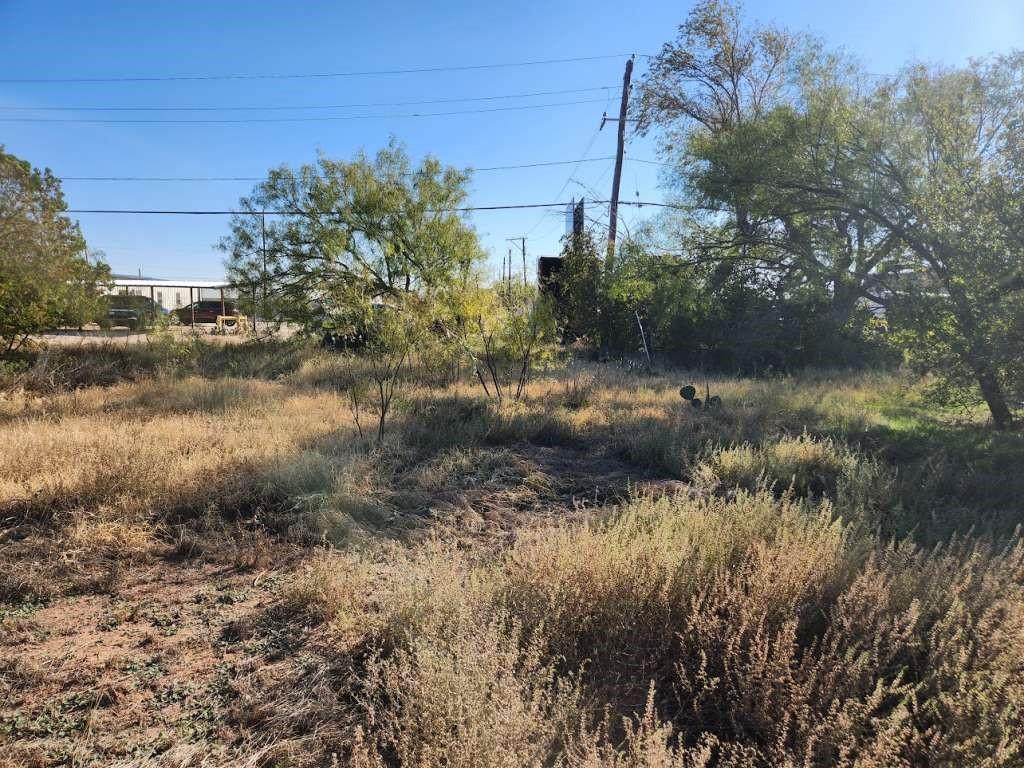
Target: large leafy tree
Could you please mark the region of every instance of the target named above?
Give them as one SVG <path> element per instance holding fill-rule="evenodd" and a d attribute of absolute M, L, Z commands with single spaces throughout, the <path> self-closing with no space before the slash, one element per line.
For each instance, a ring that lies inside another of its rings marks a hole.
<path fill-rule="evenodd" d="M 864 298 L 880 306 L 888 303 L 887 282 L 904 267 L 905 246 L 896 234 L 862 213 L 822 204 L 820 197 L 795 186 L 784 191 L 763 181 L 782 174 L 794 180 L 812 175 L 822 178 L 859 178 L 866 192 L 869 188 L 869 174 L 845 152 L 856 108 L 857 77 L 835 58 L 810 53 L 799 68 L 801 86 L 789 103 L 782 103 L 757 118 L 720 134 L 701 132 L 691 136 L 686 149 L 692 160 L 682 181 L 703 211 L 709 213 L 719 225 L 699 230 L 700 250 L 716 259 L 743 259 L 774 275 L 789 297 L 798 293 L 828 306 L 831 321 L 840 328 L 855 319 Z M 722 216 L 733 200 L 741 200 L 748 217 L 746 227 Z"/>
<path fill-rule="evenodd" d="M 100 311 L 104 284 L 109 276 L 108 267 L 97 259 L 90 259 L 78 225 L 68 218 L 59 180 L 48 170 L 43 171 L 8 153 L 0 145 L 0 353 L 9 354 L 19 349 L 31 335 L 60 325 L 78 326 L 95 318 Z"/>
<path fill-rule="evenodd" d="M 724 0 L 704 0 L 693 7 L 674 40 L 667 42 L 650 62 L 646 76 L 641 80 L 634 113 L 640 132 L 658 131 L 663 152 L 676 166 L 670 178 L 686 196 L 692 188 L 685 179 L 702 160 L 686 150 L 695 136 L 725 136 L 766 114 L 787 98 L 792 66 L 802 44 L 798 38 L 775 28 L 749 24 L 742 18 L 738 4 Z M 722 200 L 729 226 L 746 236 L 753 225 L 748 202 L 738 195 Z M 727 280 L 735 261 L 729 258 L 720 260 L 719 282 Z M 747 241 L 730 236 L 726 239 L 746 258 Z M 721 220 L 716 215 L 704 223 L 712 230 L 717 230 Z"/>
<path fill-rule="evenodd" d="M 679 28 L 676 39 L 665 44 L 657 55 L 652 58 L 647 74 L 640 84 L 637 114 L 641 127 L 677 127 L 684 136 L 694 125 L 713 133 L 730 130 L 768 111 L 783 97 L 787 87 L 788 71 L 798 41 L 781 30 L 744 23 L 737 4 L 721 0 L 705 0 L 695 5 Z"/>
<path fill-rule="evenodd" d="M 889 320 L 909 358 L 956 384 L 972 383 L 1000 428 L 1012 422 L 1010 395 L 1021 390 L 1024 356 L 1021 328 L 1024 186 L 1024 54 L 1013 54 L 951 70 L 915 66 L 893 79 L 868 85 L 851 66 L 806 41 L 742 24 L 736 6 L 709 0 L 696 6 L 676 41 L 667 45 L 655 60 L 640 99 L 642 124 L 662 129 L 675 183 L 687 210 L 689 258 L 715 265 L 711 288 L 726 284 L 737 262 L 751 264 L 762 274 L 774 274 L 781 301 L 828 302 L 833 325 L 848 325 L 861 314 L 865 299 L 886 307 Z"/>
<path fill-rule="evenodd" d="M 956 383 L 974 382 L 998 427 L 1008 426 L 1013 420 L 1007 395 L 1024 372 L 1024 338 L 1021 333 L 1024 286 L 1024 184 L 1024 148 L 1019 131 L 1024 123 L 1024 55 L 1017 54 L 974 63 L 964 69 L 946 70 L 918 66 L 879 86 L 860 108 L 840 149 L 847 159 L 838 173 L 810 160 L 800 178 L 782 175 L 773 185 L 816 197 L 822 206 L 862 217 L 894 236 L 905 246 L 908 262 L 901 279 L 890 282 L 891 315 L 911 357 Z M 806 150 L 812 159 L 816 151 L 812 143 Z"/>
<path fill-rule="evenodd" d="M 232 218 L 230 235 L 222 242 L 232 280 L 253 287 L 258 298 L 265 289 L 271 310 L 281 317 L 308 323 L 327 322 L 342 327 L 374 301 L 386 303 L 409 292 L 428 297 L 470 271 L 483 256 L 475 232 L 458 209 L 467 199 L 468 175 L 428 157 L 414 168 L 403 148 L 393 142 L 371 159 L 362 154 L 347 162 L 323 157 L 296 170 L 284 166 L 270 171 L 267 180 L 241 201 L 240 212 Z M 275 213 L 263 218 L 262 211 Z"/>
<path fill-rule="evenodd" d="M 842 359 L 853 350 L 865 322 L 860 300 L 870 296 L 877 302 L 885 301 L 878 279 L 898 268 L 899 243 L 866 218 L 844 214 L 770 194 L 740 181 L 751 165 L 767 167 L 793 155 L 791 144 L 801 140 L 778 115 L 797 108 L 819 92 L 841 97 L 854 83 L 848 72 L 812 39 L 744 20 L 736 2 L 708 0 L 695 5 L 673 40 L 665 44 L 642 81 L 636 114 L 641 129 L 660 134 L 662 155 L 671 162 L 665 178 L 678 206 L 663 220 L 662 248 L 686 253 L 688 263 L 718 307 L 734 306 L 732 317 L 754 330 L 757 316 L 773 316 L 775 324 L 813 317 L 832 340 L 844 339 Z M 732 329 L 720 339 L 712 324 L 705 329 L 706 346 L 736 346 Z M 762 332 L 751 336 L 750 352 L 765 340 Z M 834 141 L 836 125 L 824 124 L 825 136 Z M 801 341 L 797 351 L 809 351 L 811 346 Z"/>
<path fill-rule="evenodd" d="M 1024 228 L 1020 225 L 1024 204 L 1024 153 L 1019 126 L 1024 125 L 1024 56 L 1019 54 L 978 62 L 957 71 L 916 66 L 862 95 L 818 81 L 797 104 L 781 106 L 744 129 L 705 143 L 701 150 L 709 161 L 700 182 L 711 196 L 738 195 L 773 223 L 757 233 L 760 242 L 774 246 L 770 253 L 798 257 L 797 264 L 810 275 L 814 261 L 800 251 L 830 253 L 831 264 L 847 272 L 857 294 L 885 305 L 897 337 L 913 360 L 955 383 L 972 383 L 986 403 L 997 426 L 1005 427 L 1013 421 L 1008 396 L 1024 372 L 1024 341 L 1021 316 L 1024 287 Z"/>
<path fill-rule="evenodd" d="M 842 208 L 866 217 L 900 238 L 912 256 L 913 279 L 898 287 L 895 319 L 901 322 L 910 354 L 954 381 L 974 381 L 999 428 L 1010 425 L 1012 418 L 1007 393 L 1018 387 L 1024 374 L 1024 142 L 1024 53 L 974 63 L 965 69 L 945 70 L 915 67 L 880 88 L 872 101 L 863 129 L 850 139 L 848 153 L 873 179 L 868 188 L 856 178 L 841 177 L 838 190 L 815 179 L 822 200 L 835 198 Z"/>
<path fill-rule="evenodd" d="M 833 99 L 845 99 L 856 85 L 850 67 L 823 51 L 814 40 L 744 21 L 737 3 L 708 0 L 694 7 L 675 39 L 664 46 L 642 84 L 638 112 L 641 128 L 660 132 L 663 154 L 673 162 L 666 179 L 677 194 L 687 222 L 686 246 L 705 264 L 713 264 L 711 288 L 724 286 L 737 266 L 772 271 L 775 283 L 788 293 L 815 294 L 816 302 L 829 305 L 830 322 L 842 328 L 856 318 L 858 302 L 868 294 L 880 302 L 877 276 L 896 269 L 897 242 L 864 217 L 849 216 L 764 193 L 740 182 L 754 164 L 766 167 L 792 156 L 794 142 L 802 141 L 778 115 L 807 105 L 824 96 Z M 842 128 L 834 122 L 818 120 L 818 143 L 823 146 L 838 139 Z M 822 156 L 836 162 L 842 156 L 832 152 Z M 836 111 L 827 113 L 836 121 L 842 118 Z"/>

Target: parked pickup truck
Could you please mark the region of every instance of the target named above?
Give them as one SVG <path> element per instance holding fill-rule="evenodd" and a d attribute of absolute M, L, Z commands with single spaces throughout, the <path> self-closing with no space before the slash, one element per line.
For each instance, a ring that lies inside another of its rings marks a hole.
<path fill-rule="evenodd" d="M 203 300 L 174 310 L 179 320 L 184 324 L 191 324 L 193 320 L 193 307 L 194 309 L 194 319 L 196 323 L 216 323 L 218 316 L 239 316 L 239 311 L 232 301 L 225 301 L 222 308 L 221 300 Z"/>

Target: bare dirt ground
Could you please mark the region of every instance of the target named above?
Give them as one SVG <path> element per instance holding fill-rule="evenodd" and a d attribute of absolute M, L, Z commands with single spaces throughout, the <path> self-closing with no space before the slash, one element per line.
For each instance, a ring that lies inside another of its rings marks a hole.
<path fill-rule="evenodd" d="M 58 597 L 44 603 L 10 606 L 0 612 L 0 746 L 0 766 L 115 765 L 233 764 L 235 759 L 253 762 L 286 753 L 291 747 L 280 733 L 294 733 L 297 741 L 315 730 L 326 761 L 332 749 L 330 713 L 334 696 L 331 639 L 324 631 L 274 619 L 278 591 L 313 552 L 277 548 L 269 541 L 250 565 L 219 565 L 183 559 L 171 550 L 148 564 L 122 569 L 107 592 Z M 536 523 L 584 518 L 635 492 L 663 493 L 675 489 L 678 483 L 653 479 L 621 462 L 568 449 L 525 445 L 500 451 L 495 461 L 468 469 L 454 486 L 428 490 L 382 534 L 412 542 L 437 534 L 473 537 L 499 547 L 523 529 Z M 273 723 L 274 740 L 264 736 Z"/>
<path fill-rule="evenodd" d="M 130 345 L 147 343 L 151 338 L 151 334 L 144 332 L 133 332 L 126 328 L 116 328 L 104 330 L 98 328 L 91 329 L 60 331 L 33 337 L 33 341 L 49 347 L 71 347 L 110 344 L 114 343 Z M 167 330 L 177 339 L 181 340 L 196 336 L 200 336 L 211 341 L 230 344 L 242 342 L 252 337 L 242 333 L 215 334 L 216 325 L 210 324 L 197 324 L 194 328 L 187 326 L 173 326 Z"/>
<path fill-rule="evenodd" d="M 177 744 L 231 743 L 235 736 L 221 709 L 229 698 L 231 681 L 259 657 L 258 643 L 241 644 L 225 639 L 225 628 L 232 622 L 265 608 L 281 578 L 275 573 L 244 573 L 220 567 L 162 563 L 135 573 L 113 594 L 67 597 L 4 619 L 0 643 L 0 691 L 5 702 L 0 714 L 0 728 L 15 740 L 8 744 L 7 765 L 42 765 L 129 760 L 158 754 Z"/>
<path fill-rule="evenodd" d="M 97 325 L 88 325 L 81 329 L 63 329 L 33 337 L 33 340 L 46 346 L 81 346 L 109 344 L 113 343 L 136 344 L 147 343 L 152 337 L 152 332 L 132 331 L 125 327 L 116 327 L 104 330 Z M 198 336 L 207 341 L 218 343 L 237 344 L 253 338 L 253 334 L 249 332 L 237 332 L 233 329 L 226 333 L 216 333 L 217 327 L 214 323 L 197 323 L 193 326 L 179 324 L 170 326 L 165 330 L 178 340 L 185 340 Z M 269 334 L 278 339 L 287 339 L 293 337 L 299 330 L 297 326 L 287 324 L 272 328 L 265 327 L 264 321 L 259 321 L 258 332 L 261 337 Z"/>
<path fill-rule="evenodd" d="M 542 522 L 567 522 L 584 518 L 634 494 L 660 494 L 686 487 L 682 482 L 652 477 L 635 467 L 614 459 L 562 447 L 522 445 L 498 452 L 496 466 L 482 467 L 479 472 L 466 476 L 454 487 L 434 490 L 427 498 L 423 511 L 430 525 L 415 524 L 408 526 L 402 538 L 413 540 L 429 535 L 438 528 L 498 540 L 513 537 L 519 529 Z"/>

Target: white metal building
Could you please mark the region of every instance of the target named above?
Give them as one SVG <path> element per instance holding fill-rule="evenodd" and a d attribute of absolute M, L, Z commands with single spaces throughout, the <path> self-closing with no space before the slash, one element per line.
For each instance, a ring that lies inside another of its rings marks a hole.
<path fill-rule="evenodd" d="M 178 279 L 170 280 L 122 275 L 114 275 L 111 281 L 114 293 L 149 297 L 158 305 L 169 311 L 186 307 L 192 303 L 204 300 L 233 300 L 237 298 L 237 291 L 233 285 L 225 281 Z"/>

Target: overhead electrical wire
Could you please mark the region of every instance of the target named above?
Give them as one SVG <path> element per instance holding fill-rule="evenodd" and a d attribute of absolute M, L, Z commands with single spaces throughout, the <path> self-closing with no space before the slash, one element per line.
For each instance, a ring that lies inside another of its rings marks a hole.
<path fill-rule="evenodd" d="M 537 91 L 520 93 L 404 101 L 314 105 L 208 106 L 46 106 L 0 105 L 0 112 L 50 112 L 61 111 L 84 112 L 176 112 L 285 111 L 320 110 L 359 108 L 392 107 L 470 102 L 478 102 L 605 91 L 616 86 L 600 86 L 583 88 Z"/>
<path fill-rule="evenodd" d="M 66 209 L 65 213 L 74 214 L 105 214 L 150 215 L 203 216 L 224 215 L 282 215 L 321 216 L 338 215 L 340 211 L 331 210 L 321 211 L 309 211 L 298 209 L 240 210 L 203 210 L 199 209 L 187 210 L 141 209 Z M 565 207 L 568 203 L 564 202 L 482 205 L 429 209 L 433 213 L 514 210 Z M 620 200 L 619 205 L 642 207 L 646 206 L 681 209 L 685 207 L 669 203 L 646 201 L 630 201 Z M 590 200 L 594 204 L 607 204 L 610 200 Z"/>
<path fill-rule="evenodd" d="M 0 122 L 9 123 L 51 123 L 74 124 L 145 124 L 149 125 L 188 124 L 237 124 L 314 122 L 404 118 L 416 118 L 505 112 L 560 107 L 584 104 L 601 103 L 606 99 L 585 99 L 579 100 L 538 104 L 436 112 L 389 114 L 265 118 L 182 119 L 106 118 L 18 118 L 0 117 Z"/>
<path fill-rule="evenodd" d="M 466 65 L 432 66 L 374 70 L 360 70 L 318 73 L 187 75 L 155 76 L 80 77 L 66 78 L 0 78 L 0 84 L 63 84 L 88 83 L 178 82 L 183 81 L 268 80 L 343 78 L 428 73 L 453 72 L 537 66 L 604 60 L 626 57 L 630 54 L 608 54 L 593 56 L 558 58 L 527 61 Z"/>
<path fill-rule="evenodd" d="M 585 147 L 581 155 L 581 159 L 575 164 L 566 180 L 555 195 L 555 197 L 560 197 L 568 186 L 580 166 L 587 158 L 600 132 L 600 127 L 593 132 Z M 533 234 L 545 219 L 547 212 L 541 214 L 541 215 L 527 231 L 524 236 L 527 237 Z M 607 107 L 610 95 L 606 95 L 605 103 Z"/>
<path fill-rule="evenodd" d="M 0 123 L 133 124 L 143 125 L 236 124 L 320 122 L 436 117 L 543 109 L 607 102 L 609 86 L 468 97 L 342 104 L 235 106 L 50 106 L 42 107 L 0 106 Z M 95 84 L 224 81 L 258 81 L 369 77 L 427 73 L 461 72 L 521 67 L 533 67 L 624 58 L 627 54 L 604 55 L 493 63 L 331 72 L 291 73 L 42 78 L 0 78 L 1 84 Z M 587 99 L 473 109 L 383 114 L 333 115 L 222 118 L 170 118 L 6 117 L 11 113 L 29 114 L 63 112 L 183 113 L 194 112 L 290 112 L 411 107 L 420 105 L 469 103 L 586 93 L 605 90 L 605 99 Z M 285 215 L 322 216 L 337 215 L 337 211 L 304 211 L 300 209 L 248 210 L 74 208 L 66 210 L 69 214 L 179 216 Z M 266 177 L 200 177 L 83 176 L 65 177 L 65 181 L 152 182 L 263 181 Z M 583 163 L 608 161 L 610 157 L 587 158 L 596 137 L 596 131 L 580 159 L 470 168 L 475 171 L 493 171 L 563 165 L 575 166 L 556 197 L 561 196 Z M 564 208 L 567 202 L 466 205 L 432 211 L 452 213 Z M 619 200 L 620 206 L 675 208 L 671 203 Z M 590 200 L 595 205 L 609 204 L 609 200 Z M 642 163 L 669 165 L 656 161 L 634 160 Z"/>
<path fill-rule="evenodd" d="M 629 158 L 630 162 L 661 166 L 665 166 L 670 167 L 676 165 L 675 163 L 654 160 L 634 158 Z"/>
<path fill-rule="evenodd" d="M 129 176 L 62 176 L 60 181 L 85 182 L 232 182 L 236 181 L 249 182 L 259 182 L 268 180 L 266 176 L 177 177 Z M 481 167 L 467 166 L 467 170 L 474 172 L 487 172 L 559 166 L 614 160 L 614 156 L 593 157 L 574 160 L 563 160 Z"/>

